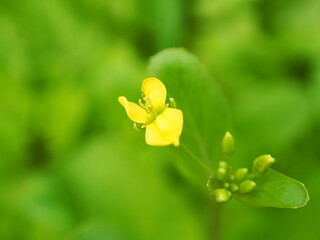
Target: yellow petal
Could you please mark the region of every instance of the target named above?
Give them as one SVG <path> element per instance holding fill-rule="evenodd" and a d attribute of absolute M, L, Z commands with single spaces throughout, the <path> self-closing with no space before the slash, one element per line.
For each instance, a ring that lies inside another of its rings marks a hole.
<path fill-rule="evenodd" d="M 124 97 L 122 96 L 118 98 L 118 100 L 123 107 L 124 107 L 129 118 L 133 121 L 137 123 L 141 123 L 145 124 L 150 122 L 152 118 L 151 115 L 146 112 L 143 108 L 136 104 L 132 102 L 126 101 L 128 100 Z"/>
<path fill-rule="evenodd" d="M 146 140 L 147 144 L 154 146 L 163 146 L 172 144 L 179 147 L 179 139 L 182 131 L 183 125 L 183 115 L 181 110 L 170 108 L 166 108 L 151 124 L 147 125 L 146 130 Z"/>
<path fill-rule="evenodd" d="M 160 113 L 165 109 L 166 93 L 166 88 L 165 86 L 159 79 L 155 78 L 148 78 L 143 81 L 142 86 L 142 91 L 149 100 L 157 112 Z"/>
<path fill-rule="evenodd" d="M 153 146 L 163 146 L 170 145 L 171 143 L 159 130 L 157 124 L 154 122 L 152 122 L 152 123 L 146 126 L 146 136 L 145 136 L 147 144 Z"/>

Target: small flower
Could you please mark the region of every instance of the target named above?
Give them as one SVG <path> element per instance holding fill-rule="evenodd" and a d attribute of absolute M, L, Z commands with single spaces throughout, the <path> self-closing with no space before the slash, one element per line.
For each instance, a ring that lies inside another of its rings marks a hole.
<path fill-rule="evenodd" d="M 267 154 L 266 154 L 255 159 L 253 163 L 253 172 L 257 175 L 262 175 L 268 171 L 268 170 L 275 161 L 275 160 L 271 155 Z"/>
<path fill-rule="evenodd" d="M 222 189 L 218 189 L 214 190 L 214 194 L 217 202 L 220 203 L 224 203 L 228 202 L 232 194 L 231 193 L 231 192 L 223 188 Z"/>
<path fill-rule="evenodd" d="M 244 194 L 247 193 L 251 192 L 256 186 L 256 183 L 254 181 L 250 180 L 245 180 L 240 184 L 239 189 L 239 191 Z"/>
<path fill-rule="evenodd" d="M 231 132 L 226 132 L 225 136 L 223 137 L 222 144 L 222 153 L 224 158 L 227 159 L 228 159 L 234 154 L 235 150 L 235 142 L 233 136 L 229 133 Z"/>
<path fill-rule="evenodd" d="M 235 175 L 235 179 L 238 181 L 241 181 L 245 179 L 245 178 L 248 173 L 248 169 L 246 168 L 240 168 L 236 171 Z"/>
<path fill-rule="evenodd" d="M 128 116 L 131 120 L 135 122 L 135 126 L 139 125 L 141 129 L 145 129 L 146 131 L 145 135 L 146 143 L 153 146 L 164 146 L 172 144 L 175 146 L 179 146 L 179 140 L 183 126 L 183 114 L 181 110 L 169 107 L 169 104 L 166 104 L 166 89 L 163 83 L 158 78 L 146 78 L 142 84 L 142 92 L 143 100 L 139 99 L 139 105 L 129 101 L 123 96 L 119 97 L 118 100 L 125 109 Z M 174 100 L 170 97 L 170 106 L 175 106 Z"/>

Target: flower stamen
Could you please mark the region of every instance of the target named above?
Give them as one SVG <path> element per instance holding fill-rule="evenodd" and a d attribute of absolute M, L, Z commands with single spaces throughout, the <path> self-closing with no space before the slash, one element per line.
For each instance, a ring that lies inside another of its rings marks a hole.
<path fill-rule="evenodd" d="M 140 106 L 144 109 L 146 109 L 146 107 L 144 103 L 143 103 L 141 99 L 139 99 L 138 102 Z"/>
<path fill-rule="evenodd" d="M 159 114 L 153 106 L 149 98 L 148 97 L 144 97 L 143 99 L 145 102 L 145 110 L 150 114 L 155 117 L 159 115 Z"/>

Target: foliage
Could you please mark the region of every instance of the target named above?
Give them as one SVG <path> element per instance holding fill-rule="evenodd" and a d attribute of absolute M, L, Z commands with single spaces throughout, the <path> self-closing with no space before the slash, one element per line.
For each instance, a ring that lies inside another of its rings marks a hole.
<path fill-rule="evenodd" d="M 319 59 L 320 45 L 318 0 L 297 1 L 251 0 L 213 1 L 150 0 L 88 1 L 83 0 L 13 1 L 3 0 L 0 10 L 0 239 L 40 240 L 45 239 L 111 239 L 115 240 L 174 239 L 209 239 L 212 234 L 212 216 L 215 211 L 204 183 L 207 179 L 197 167 L 186 158 L 177 161 L 172 155 L 173 151 L 146 147 L 142 135 L 132 130 L 130 120 L 126 119 L 116 99 L 122 94 L 131 99 L 138 99 L 141 80 L 147 77 L 146 66 L 149 58 L 162 49 L 182 46 L 199 58 L 211 73 L 207 81 L 214 85 L 218 82 L 230 103 L 233 126 L 225 122 L 225 128 L 214 134 L 215 146 L 209 146 L 213 156 L 208 164 L 214 167 L 219 160 L 219 141 L 226 130 L 230 130 L 237 141 L 237 150 L 231 163 L 236 168 L 249 166 L 258 154 L 269 153 L 277 159 L 274 169 L 305 183 L 312 198 L 305 207 L 296 210 L 255 208 L 233 201 L 222 209 L 220 230 L 222 240 L 240 239 L 318 239 L 318 231 L 314 226 L 319 214 L 319 184 L 320 70 Z M 189 103 L 193 109 L 204 107 L 195 100 Z M 193 176 L 190 170 L 197 171 L 198 175 Z M 230 111 L 223 107 L 217 112 Z M 176 99 L 178 106 L 184 104 Z"/>

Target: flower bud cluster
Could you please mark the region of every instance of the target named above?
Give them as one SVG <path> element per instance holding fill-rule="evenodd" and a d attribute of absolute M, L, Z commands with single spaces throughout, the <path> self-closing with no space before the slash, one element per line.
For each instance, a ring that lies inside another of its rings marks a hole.
<path fill-rule="evenodd" d="M 275 159 L 270 155 L 263 155 L 253 160 L 252 173 L 249 173 L 248 168 L 240 168 L 233 172 L 232 168 L 228 165 L 226 161 L 220 161 L 217 168 L 214 172 L 214 176 L 210 176 L 207 185 L 209 191 L 215 198 L 218 203 L 225 203 L 229 201 L 231 197 L 235 194 L 247 194 L 251 192 L 255 189 L 257 185 L 255 181 L 257 177 L 264 175 L 275 161 Z M 227 160 L 234 154 L 235 150 L 235 143 L 234 139 L 228 131 L 223 138 L 222 143 L 222 154 L 225 160 Z"/>
<path fill-rule="evenodd" d="M 240 168 L 233 174 L 232 169 L 225 161 L 220 161 L 218 167 L 215 172 L 215 176 L 211 176 L 208 181 L 207 186 L 211 194 L 215 197 L 216 201 L 220 203 L 224 203 L 229 201 L 233 194 L 238 193 L 245 194 L 251 192 L 255 188 L 256 184 L 253 180 L 249 179 L 252 177 L 248 172 L 248 168 Z"/>

